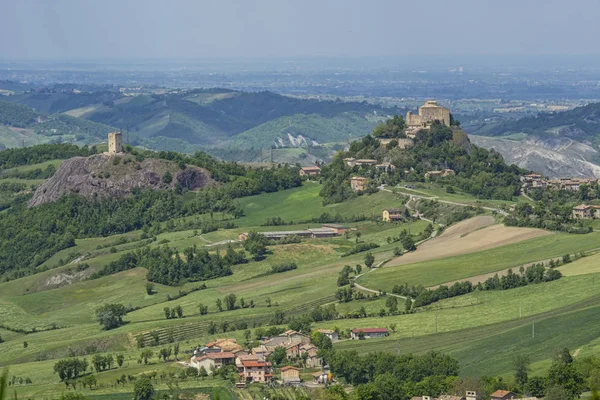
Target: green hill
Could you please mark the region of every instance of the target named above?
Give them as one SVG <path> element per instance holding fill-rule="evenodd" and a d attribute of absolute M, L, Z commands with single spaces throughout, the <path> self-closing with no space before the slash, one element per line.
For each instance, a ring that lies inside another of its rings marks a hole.
<path fill-rule="evenodd" d="M 7 125 L 30 129 L 35 133 L 59 140 L 83 143 L 98 142 L 109 130 L 118 129 L 130 132 L 131 144 L 143 146 L 156 150 L 174 150 L 191 153 L 199 149 L 215 148 L 215 154 L 230 154 L 232 159 L 252 161 L 257 157 L 247 150 L 275 147 L 301 147 L 307 144 L 341 142 L 364 135 L 374 126 L 376 121 L 399 111 L 392 108 L 386 109 L 364 102 L 323 101 L 290 97 L 268 92 L 242 92 L 216 88 L 139 94 L 135 96 L 127 96 L 116 91 L 105 90 L 88 92 L 47 88 L 6 97 L 8 101 L 0 110 L 0 117 Z M 38 115 L 51 120 L 39 126 L 34 123 Z M 329 152 L 324 152 L 325 159 L 329 156 Z M 85 120 L 96 124 L 84 124 Z"/>

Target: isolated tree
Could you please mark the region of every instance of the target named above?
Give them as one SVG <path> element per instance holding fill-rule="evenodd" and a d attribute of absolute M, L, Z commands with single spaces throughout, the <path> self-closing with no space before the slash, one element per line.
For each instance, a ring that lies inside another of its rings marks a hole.
<path fill-rule="evenodd" d="M 151 400 L 153 397 L 155 392 L 154 387 L 150 379 L 146 377 L 142 377 L 135 382 L 134 387 L 134 396 L 133 400 Z"/>
<path fill-rule="evenodd" d="M 164 307 L 164 309 L 163 309 L 166 319 L 170 319 L 171 317 L 171 309 L 168 307 Z"/>
<path fill-rule="evenodd" d="M 96 320 L 107 330 L 119 327 L 119 326 L 123 325 L 123 318 L 127 313 L 125 306 L 122 304 L 106 304 L 96 309 Z"/>
<path fill-rule="evenodd" d="M 530 369 L 530 360 L 528 356 L 519 354 L 514 357 L 513 361 L 515 373 L 515 379 L 518 385 L 522 387 L 526 384 L 528 380 L 528 376 Z"/>
<path fill-rule="evenodd" d="M 388 307 L 390 314 L 396 313 L 398 309 L 398 301 L 396 297 L 394 296 L 389 296 L 387 300 L 386 301 L 386 307 Z"/>
<path fill-rule="evenodd" d="M 359 231 L 357 231 L 355 235 L 356 235 L 356 243 L 359 243 L 360 241 L 361 236 L 362 238 L 362 233 Z"/>
<path fill-rule="evenodd" d="M 183 310 L 181 306 L 182 305 L 177 305 L 174 310 L 175 310 L 175 313 L 176 311 L 178 317 L 181 318 L 183 317 Z"/>
<path fill-rule="evenodd" d="M 220 311 L 218 312 L 222 312 L 223 310 L 222 300 L 219 297 L 216 301 L 216 305 L 218 310 Z"/>
<path fill-rule="evenodd" d="M 147 294 L 149 295 L 153 295 L 154 293 L 154 284 L 150 282 L 147 282 L 145 286 Z"/>
<path fill-rule="evenodd" d="M 176 360 L 178 360 L 178 355 L 180 351 L 180 347 L 179 343 L 175 343 L 173 347 L 173 353 L 175 357 Z"/>
<path fill-rule="evenodd" d="M 150 349 L 146 349 L 141 353 L 140 358 L 143 360 L 144 364 L 148 364 L 149 359 L 151 359 L 154 354 L 152 350 Z"/>
<path fill-rule="evenodd" d="M 365 266 L 366 264 L 367 268 L 371 268 L 373 266 L 375 259 L 371 252 L 368 252 L 365 256 L 364 260 Z"/>
<path fill-rule="evenodd" d="M 121 368 L 124 362 L 124 355 L 122 354 L 117 354 L 116 359 L 118 367 Z"/>
<path fill-rule="evenodd" d="M 206 306 L 201 303 L 200 305 L 199 303 L 199 311 L 200 315 L 204 315 L 208 314 L 208 306 Z"/>
<path fill-rule="evenodd" d="M 356 275 L 360 275 L 362 271 L 362 266 L 360 264 L 356 264 L 355 269 Z"/>
<path fill-rule="evenodd" d="M 224 297 L 224 299 L 227 310 L 233 310 L 235 309 L 235 305 L 237 300 L 237 296 L 234 294 L 232 293 Z"/>

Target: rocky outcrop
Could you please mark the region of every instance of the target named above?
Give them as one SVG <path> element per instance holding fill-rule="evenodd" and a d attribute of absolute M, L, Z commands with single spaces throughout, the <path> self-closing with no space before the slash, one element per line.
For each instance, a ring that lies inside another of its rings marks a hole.
<path fill-rule="evenodd" d="M 122 198 L 131 194 L 133 190 L 147 188 L 159 190 L 165 190 L 174 189 L 178 183 L 191 190 L 215 184 L 207 171 L 199 167 L 191 166 L 181 169 L 176 163 L 166 160 L 151 158 L 138 162 L 133 156 L 122 154 L 116 155 L 99 154 L 89 157 L 75 157 L 65 161 L 54 175 L 39 186 L 29 203 L 29 207 L 55 201 L 65 195 L 72 194 L 79 194 L 91 200 L 111 197 Z"/>

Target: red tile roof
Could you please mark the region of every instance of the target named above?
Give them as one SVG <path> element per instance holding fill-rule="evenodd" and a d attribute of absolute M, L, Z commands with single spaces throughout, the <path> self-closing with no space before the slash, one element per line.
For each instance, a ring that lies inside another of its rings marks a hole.
<path fill-rule="evenodd" d="M 292 370 L 299 370 L 299 369 L 293 366 L 285 366 L 280 369 L 283 373 L 283 371 Z"/>
<path fill-rule="evenodd" d="M 496 391 L 489 396 L 494 397 L 496 397 L 501 398 L 508 395 L 512 393 L 512 392 L 505 390 L 498 390 Z"/>
<path fill-rule="evenodd" d="M 362 328 L 360 329 L 356 329 L 352 330 L 353 333 L 357 333 L 361 332 L 366 334 L 369 333 L 387 333 L 389 332 L 387 328 Z"/>
<path fill-rule="evenodd" d="M 252 361 L 244 361 L 242 362 L 244 367 L 266 367 L 271 365 L 272 364 L 268 362 Z"/>

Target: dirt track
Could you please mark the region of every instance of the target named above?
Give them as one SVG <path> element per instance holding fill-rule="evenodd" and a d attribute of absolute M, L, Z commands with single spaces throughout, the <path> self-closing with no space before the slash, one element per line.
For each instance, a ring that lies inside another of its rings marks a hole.
<path fill-rule="evenodd" d="M 414 252 L 406 254 L 391 261 L 386 265 L 390 266 L 408 264 L 476 252 L 533 238 L 550 234 L 550 232 L 537 229 L 508 227 L 500 224 L 492 225 L 495 219 L 490 216 L 479 216 L 461 222 L 450 227 L 439 236 L 424 243 Z"/>

